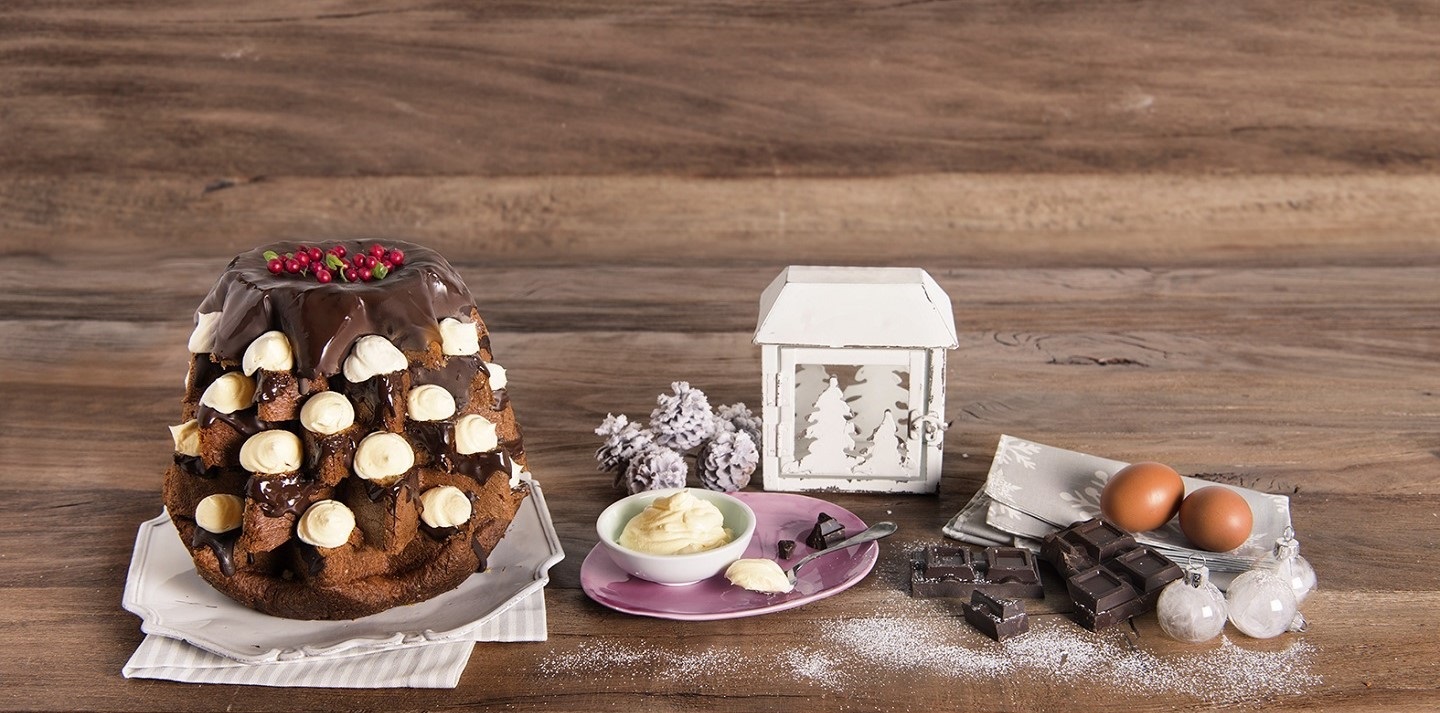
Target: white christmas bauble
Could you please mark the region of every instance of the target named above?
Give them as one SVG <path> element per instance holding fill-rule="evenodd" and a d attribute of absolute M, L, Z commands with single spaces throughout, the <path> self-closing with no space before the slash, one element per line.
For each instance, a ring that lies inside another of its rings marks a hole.
<path fill-rule="evenodd" d="M 1230 621 L 1243 633 L 1251 637 L 1261 639 L 1272 638 L 1286 631 L 1293 625 L 1304 626 L 1298 619 L 1294 593 L 1290 586 L 1269 570 L 1253 569 L 1236 577 L 1231 584 L 1226 595 Z"/>
<path fill-rule="evenodd" d="M 1171 583 L 1162 590 L 1156 606 L 1157 617 L 1161 627 L 1167 635 L 1184 642 L 1197 643 L 1211 640 L 1221 632 L 1227 619 L 1228 609 L 1225 597 L 1216 586 L 1209 582 L 1205 567 L 1199 567 L 1187 573 L 1186 577 Z"/>
<path fill-rule="evenodd" d="M 1277 542 L 1271 553 L 1267 554 L 1256 566 L 1256 568 L 1271 571 L 1288 584 L 1294 593 L 1297 606 L 1305 600 L 1317 585 L 1316 573 L 1311 565 L 1299 552 L 1299 543 L 1293 537 L 1288 527 L 1286 532 Z"/>

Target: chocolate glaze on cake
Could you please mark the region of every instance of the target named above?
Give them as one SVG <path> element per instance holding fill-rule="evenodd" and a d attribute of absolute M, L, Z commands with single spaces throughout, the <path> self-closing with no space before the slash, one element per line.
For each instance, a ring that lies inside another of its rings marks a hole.
<path fill-rule="evenodd" d="M 214 354 L 219 361 L 239 363 L 250 343 L 265 332 L 277 328 L 291 339 L 295 360 L 295 373 L 303 379 L 337 374 L 356 339 L 369 334 L 383 335 L 403 351 L 423 351 L 440 341 L 438 324 L 443 318 L 472 319 L 476 302 L 459 276 L 441 255 L 422 246 L 388 240 L 385 244 L 405 250 L 405 265 L 382 280 L 366 283 L 323 283 L 286 273 L 270 274 L 263 252 L 291 252 L 301 243 L 277 243 L 236 256 L 199 308 L 198 313 L 222 312 Z M 346 241 L 334 244 L 345 246 L 349 255 L 362 254 L 371 242 Z"/>
<path fill-rule="evenodd" d="M 447 390 L 455 399 L 457 408 L 462 409 L 469 405 L 470 395 L 470 386 L 474 381 L 477 373 L 483 373 L 488 377 L 489 373 L 481 359 L 476 356 L 459 356 L 450 358 L 446 364 L 436 369 L 420 369 L 414 375 L 414 385 L 438 385 Z M 492 410 L 502 410 L 497 407 Z"/>
<path fill-rule="evenodd" d="M 165 477 L 164 502 L 203 579 L 244 605 L 278 616 L 307 619 L 350 619 L 421 601 L 456 587 L 475 572 L 481 572 L 528 492 L 527 484 L 513 485 L 512 475 L 525 467 L 524 443 L 507 393 L 490 385 L 490 337 L 468 288 L 444 258 L 423 246 L 383 240 L 385 247 L 404 250 L 404 262 L 382 279 L 366 283 L 319 282 L 311 275 L 270 274 L 264 252 L 293 253 L 300 243 L 278 243 L 237 255 L 196 312 L 216 314 L 212 351 L 193 355 L 180 417 L 199 422 L 199 456 L 177 454 Z M 294 366 L 285 371 L 256 370 L 254 403 L 227 414 L 198 403 L 206 388 L 223 374 L 240 371 L 246 351 L 258 336 L 273 330 L 285 334 Z M 415 465 L 399 477 L 379 483 L 362 479 L 354 470 L 355 448 L 368 435 L 381 432 L 400 433 L 414 452 Z M 272 429 L 294 432 L 302 443 L 298 471 L 284 473 L 249 473 L 238 459 L 247 439 Z M 296 529 L 307 509 L 323 499 L 345 504 L 357 520 L 346 541 L 334 548 L 301 542 Z M 406 367 L 353 383 L 344 377 L 344 364 L 357 340 L 368 335 L 384 336 L 404 356 Z M 440 485 L 460 488 L 472 505 L 471 519 L 454 527 L 432 528 L 421 521 L 421 494 Z M 298 419 L 306 401 L 327 390 L 344 396 L 354 411 L 354 424 L 331 434 L 309 432 Z M 198 502 L 213 494 L 236 494 L 244 503 L 241 527 L 216 535 L 196 525 Z M 442 421 L 413 421 L 407 412 L 409 390 L 424 384 L 438 384 L 456 398 L 456 414 Z M 474 414 L 495 423 L 499 446 L 490 452 L 460 454 L 456 442 L 455 421 Z M 467 355 L 445 355 L 440 322 L 448 318 L 475 327 L 479 352 Z M 341 242 L 349 255 L 364 253 L 374 242 Z M 323 251 L 338 243 L 318 243 Z"/>

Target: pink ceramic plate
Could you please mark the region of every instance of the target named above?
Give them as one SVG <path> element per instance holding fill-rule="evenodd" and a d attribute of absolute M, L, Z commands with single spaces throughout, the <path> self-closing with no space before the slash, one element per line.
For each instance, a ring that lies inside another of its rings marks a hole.
<path fill-rule="evenodd" d="M 676 620 L 714 620 L 744 617 L 791 609 L 838 593 L 860 581 L 873 569 L 878 557 L 879 545 L 873 542 L 821 557 L 800 570 L 795 590 L 785 594 L 767 594 L 752 592 L 730 584 L 722 574 L 687 586 L 664 586 L 636 578 L 618 568 L 598 544 L 581 565 L 581 584 L 586 594 L 601 604 L 624 613 Z M 808 496 L 780 493 L 735 492 L 756 514 L 757 526 L 744 558 L 770 558 L 785 568 L 814 551 L 802 542 L 822 511 L 842 522 L 850 536 L 868 527 L 861 519 L 842 507 Z M 778 559 L 777 541 L 782 539 L 796 539 L 795 551 L 788 561 Z"/>

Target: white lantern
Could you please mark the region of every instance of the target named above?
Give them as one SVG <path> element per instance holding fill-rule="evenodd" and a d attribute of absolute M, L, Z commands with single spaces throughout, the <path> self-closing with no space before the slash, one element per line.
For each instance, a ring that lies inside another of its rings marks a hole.
<path fill-rule="evenodd" d="M 763 480 L 766 491 L 934 492 L 938 489 L 943 448 L 946 350 L 958 347 L 950 298 L 925 271 L 913 268 L 790 267 L 784 270 L 762 294 L 754 342 L 762 347 L 763 388 Z"/>

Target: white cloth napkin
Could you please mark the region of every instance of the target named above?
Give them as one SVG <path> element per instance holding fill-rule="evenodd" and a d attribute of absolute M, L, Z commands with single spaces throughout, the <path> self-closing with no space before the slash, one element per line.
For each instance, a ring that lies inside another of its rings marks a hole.
<path fill-rule="evenodd" d="M 335 655 L 265 663 L 244 663 L 210 653 L 181 640 L 148 634 L 122 670 L 125 678 L 150 678 L 196 683 L 218 683 L 290 687 L 355 688 L 455 688 L 476 642 L 546 641 L 547 635 L 544 589 L 539 589 L 483 622 L 463 641 L 426 643 L 379 651 L 348 651 Z"/>

